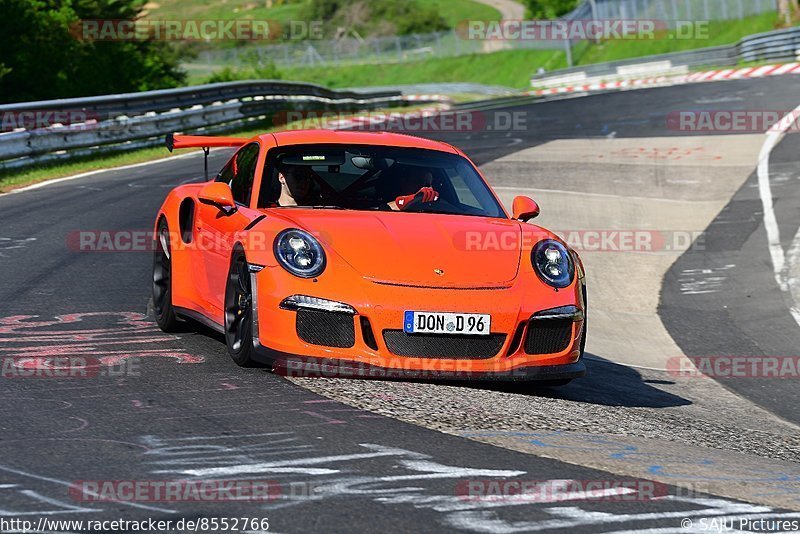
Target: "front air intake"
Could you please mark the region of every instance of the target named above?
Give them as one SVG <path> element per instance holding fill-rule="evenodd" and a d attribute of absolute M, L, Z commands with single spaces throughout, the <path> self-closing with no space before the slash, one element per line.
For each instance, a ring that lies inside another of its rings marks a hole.
<path fill-rule="evenodd" d="M 537 319 L 529 321 L 524 346 L 525 354 L 534 355 L 550 354 L 562 352 L 567 349 L 571 341 L 572 333 L 572 329 L 574 322 L 572 318 L 555 318 L 551 319 Z"/>
<path fill-rule="evenodd" d="M 303 309 L 297 310 L 296 325 L 297 336 L 309 344 L 340 348 L 349 348 L 355 345 L 355 334 L 354 317 L 347 313 L 341 313 Z"/>
<path fill-rule="evenodd" d="M 383 335 L 386 345 L 390 352 L 396 355 L 410 357 L 452 359 L 488 359 L 494 357 L 501 349 L 506 338 L 506 334 L 493 334 L 486 336 L 445 335 L 435 334 L 408 334 L 401 330 L 384 330 Z"/>

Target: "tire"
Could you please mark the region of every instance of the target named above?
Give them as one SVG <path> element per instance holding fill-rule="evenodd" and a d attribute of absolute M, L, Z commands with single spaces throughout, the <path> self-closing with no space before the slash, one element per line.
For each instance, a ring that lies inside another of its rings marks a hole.
<path fill-rule="evenodd" d="M 165 332 L 172 333 L 180 331 L 180 323 L 174 311 L 172 303 L 172 274 L 171 251 L 168 226 L 166 220 L 162 218 L 159 223 L 154 246 L 153 275 L 152 293 L 155 319 L 160 329 Z"/>
<path fill-rule="evenodd" d="M 226 345 L 231 359 L 238 365 L 242 367 L 255 367 L 259 365 L 254 361 L 255 353 L 252 328 L 253 324 L 252 291 L 249 269 L 244 253 L 240 250 L 235 249 L 232 257 L 226 286 L 224 306 L 224 323 Z"/>

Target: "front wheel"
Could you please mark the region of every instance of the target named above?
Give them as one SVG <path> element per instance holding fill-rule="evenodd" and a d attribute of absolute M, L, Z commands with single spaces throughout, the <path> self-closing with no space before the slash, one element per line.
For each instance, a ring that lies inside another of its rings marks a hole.
<path fill-rule="evenodd" d="M 227 348 L 230 356 L 237 365 L 244 367 L 255 367 L 252 324 L 253 314 L 253 303 L 249 267 L 242 251 L 235 251 L 231 261 L 225 295 L 225 336 Z"/>

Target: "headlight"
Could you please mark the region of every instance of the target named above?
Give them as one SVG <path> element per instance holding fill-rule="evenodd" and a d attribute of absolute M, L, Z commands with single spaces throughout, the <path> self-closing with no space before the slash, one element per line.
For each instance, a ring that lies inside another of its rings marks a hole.
<path fill-rule="evenodd" d="M 568 286 L 572 283 L 574 276 L 574 264 L 568 250 L 564 245 L 557 241 L 551 239 L 547 239 L 538 243 L 534 248 L 531 255 L 531 260 L 534 268 L 541 279 L 549 285 L 555 288 L 564 288 Z"/>
<path fill-rule="evenodd" d="M 324 271 L 326 263 L 326 257 L 323 249 L 319 242 L 311 235 L 303 230 L 295 229 L 288 229 L 279 233 L 274 242 L 274 250 L 277 260 L 287 271 L 299 277 L 308 278 L 317 276 Z"/>

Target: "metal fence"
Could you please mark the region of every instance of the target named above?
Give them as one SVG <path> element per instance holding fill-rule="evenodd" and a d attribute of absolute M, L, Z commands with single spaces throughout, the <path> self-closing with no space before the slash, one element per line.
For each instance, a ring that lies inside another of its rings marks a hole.
<path fill-rule="evenodd" d="M 199 53 L 198 57 L 182 65 L 191 73 L 208 75 L 225 67 L 241 68 L 271 62 L 280 67 L 315 66 L 332 66 L 366 64 L 401 63 L 432 58 L 442 58 L 496 51 L 500 49 L 517 48 L 549 50 L 563 50 L 564 43 L 560 41 L 529 40 L 511 42 L 485 41 L 466 38 L 453 30 L 437 33 L 384 37 L 372 37 L 364 39 L 344 38 L 333 40 L 315 40 L 255 47 L 209 50 Z"/>
<path fill-rule="evenodd" d="M 398 105 L 404 101 L 399 91 L 363 93 L 336 91 L 312 84 L 262 80 L 213 84 L 183 88 L 135 93 L 0 105 L 0 118 L 13 117 L 33 117 L 52 113 L 55 118 L 66 113 L 83 118 L 71 124 L 59 123 L 0 132 L 0 168 L 18 168 L 33 164 L 159 145 L 168 132 L 189 132 L 213 133 L 244 126 L 252 122 L 267 120 L 286 110 L 324 109 L 353 111 Z"/>
<path fill-rule="evenodd" d="M 579 83 L 582 84 L 628 78 L 637 67 L 647 69 L 645 76 L 661 76 L 675 74 L 678 70 L 685 74 L 690 68 L 707 67 L 731 67 L 743 62 L 768 61 L 794 61 L 800 59 L 800 27 L 796 27 L 747 36 L 734 44 L 686 51 L 576 67 L 534 75 L 531 80 L 531 86 L 539 88 L 548 88 Z"/>
<path fill-rule="evenodd" d="M 280 67 L 311 66 L 331 66 L 359 64 L 399 63 L 429 58 L 443 58 L 470 54 L 494 52 L 503 49 L 532 49 L 570 51 L 573 44 L 562 41 L 537 40 L 484 41 L 466 38 L 456 30 L 435 33 L 359 39 L 313 40 L 273 45 L 210 50 L 202 52 L 194 59 L 185 63 L 184 68 L 196 75 L 209 75 L 225 67 L 239 68 L 272 62 Z M 668 27 L 675 27 L 678 21 L 734 20 L 776 10 L 776 0 L 585 0 L 579 7 L 563 18 L 568 20 L 617 19 L 646 19 L 662 21 Z"/>
<path fill-rule="evenodd" d="M 651 19 L 668 22 L 673 28 L 676 21 L 721 20 L 741 19 L 778 9 L 775 0 L 593 0 L 585 0 L 577 9 L 565 17 L 569 19 Z"/>

